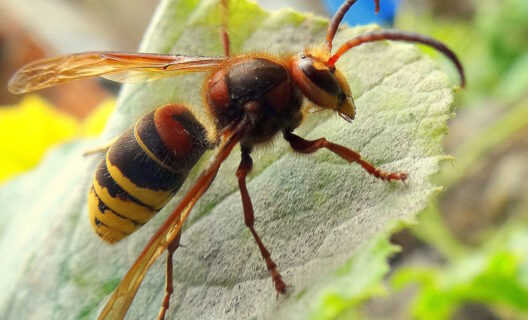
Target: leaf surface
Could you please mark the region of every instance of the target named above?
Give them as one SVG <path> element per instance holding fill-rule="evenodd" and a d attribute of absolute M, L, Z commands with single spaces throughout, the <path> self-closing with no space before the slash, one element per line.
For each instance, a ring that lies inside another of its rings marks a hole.
<path fill-rule="evenodd" d="M 287 283 L 292 286 L 290 295 L 277 299 L 270 278 L 253 239 L 244 224 L 241 202 L 234 173 L 240 158 L 236 149 L 221 169 L 210 189 L 198 203 L 187 223 L 181 242 L 184 246 L 175 253 L 175 289 L 167 318 L 193 319 L 270 318 L 301 319 L 316 318 L 334 308 L 329 314 L 331 319 L 375 291 L 379 280 L 388 269 L 384 260 L 394 250 L 385 239 L 398 221 L 410 221 L 427 205 L 429 196 L 437 190 L 428 179 L 443 158 L 441 143 L 446 131 L 446 121 L 451 116 L 452 90 L 444 73 L 415 47 L 408 44 L 382 42 L 359 47 L 346 54 L 337 66 L 349 80 L 357 108 L 357 118 L 349 124 L 334 114 L 325 112 L 310 114 L 296 133 L 310 139 L 322 137 L 358 150 L 365 158 L 386 170 L 404 171 L 410 174 L 407 184 L 378 181 L 356 165 L 350 165 L 325 150 L 309 156 L 294 155 L 281 139 L 254 152 L 254 170 L 248 181 L 248 189 L 254 204 L 257 229 Z M 0 312 L 10 319 L 38 317 L 64 319 L 93 318 L 153 233 L 181 197 L 181 192 L 150 222 L 127 239 L 113 246 L 102 243 L 92 232 L 87 218 L 86 197 L 94 169 L 101 157 L 81 158 L 82 152 L 119 134 L 145 112 L 167 102 L 184 102 L 203 115 L 201 92 L 204 74 L 197 74 L 138 85 L 127 85 L 121 92 L 117 108 L 99 142 L 81 141 L 64 146 L 52 152 L 37 170 L 15 180 L 0 190 L 1 215 L 0 240 L 3 274 L 11 275 L 0 280 Z M 290 11 L 267 13 L 253 3 L 238 0 L 230 2 L 230 30 L 234 53 L 261 50 L 275 55 L 303 50 L 306 45 L 323 42 L 327 21 Z M 219 30 L 220 17 L 217 1 L 187 1 L 165 0 L 160 5 L 141 47 L 141 52 L 169 52 L 196 55 L 220 55 L 222 51 Z M 163 295 L 165 265 L 161 258 L 148 273 L 128 314 L 129 319 L 155 318 Z M 372 27 L 341 30 L 336 38 L 336 47 L 345 40 Z M 208 153 L 191 172 L 183 191 L 206 164 Z M 329 294 L 343 304 L 336 309 L 328 303 Z"/>

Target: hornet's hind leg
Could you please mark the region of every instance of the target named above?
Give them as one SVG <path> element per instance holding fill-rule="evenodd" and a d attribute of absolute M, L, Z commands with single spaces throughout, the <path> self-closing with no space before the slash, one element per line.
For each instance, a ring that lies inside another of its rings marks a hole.
<path fill-rule="evenodd" d="M 107 144 L 93 149 L 87 150 L 83 153 L 83 156 L 88 156 L 101 153 L 106 153 L 110 148 L 116 141 L 119 137 L 119 136 L 114 138 L 109 142 Z"/>
<path fill-rule="evenodd" d="M 168 252 L 166 264 L 166 281 L 165 296 L 160 310 L 157 319 L 162 320 L 165 318 L 165 314 L 169 307 L 170 298 L 173 292 L 173 257 L 174 253 L 180 244 L 181 230 L 174 239 L 168 244 L 167 249 Z"/>
<path fill-rule="evenodd" d="M 238 180 L 243 206 L 245 224 L 250 230 L 258 246 L 262 256 L 265 260 L 268 271 L 271 273 L 272 278 L 277 294 L 280 293 L 284 294 L 286 291 L 286 284 L 284 283 L 275 263 L 273 261 L 269 252 L 261 240 L 254 227 L 254 213 L 251 201 L 246 185 L 246 177 L 252 169 L 252 160 L 250 156 L 249 151 L 243 148 L 242 151 L 242 158 L 236 173 Z"/>

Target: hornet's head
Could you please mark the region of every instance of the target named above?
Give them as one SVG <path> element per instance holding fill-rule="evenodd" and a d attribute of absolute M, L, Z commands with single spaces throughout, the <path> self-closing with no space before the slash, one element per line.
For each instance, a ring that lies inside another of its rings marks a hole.
<path fill-rule="evenodd" d="M 335 110 L 343 117 L 348 120 L 354 119 L 355 115 L 355 106 L 351 94 L 350 86 L 342 73 L 333 66 L 329 66 L 325 59 L 320 58 L 308 51 L 291 57 L 289 64 L 290 70 L 294 81 L 304 95 L 312 102 L 320 107 Z"/>
<path fill-rule="evenodd" d="M 341 45 L 336 52 L 332 52 L 333 46 L 333 39 L 344 16 L 357 0 L 345 0 L 329 23 L 324 45 L 320 47 L 308 48 L 305 52 L 290 58 L 289 63 L 289 68 L 295 83 L 306 97 L 315 104 L 321 107 L 335 110 L 344 118 L 349 121 L 355 118 L 355 107 L 351 95 L 350 87 L 343 74 L 334 67 L 336 63 L 348 50 L 365 43 L 387 40 L 393 40 L 424 44 L 438 50 L 449 58 L 455 65 L 459 73 L 462 88 L 465 84 L 465 77 L 462 65 L 454 52 L 441 42 L 423 35 L 395 30 L 380 30 L 358 35 L 350 39 Z M 380 0 L 374 0 L 376 13 L 379 12 Z"/>

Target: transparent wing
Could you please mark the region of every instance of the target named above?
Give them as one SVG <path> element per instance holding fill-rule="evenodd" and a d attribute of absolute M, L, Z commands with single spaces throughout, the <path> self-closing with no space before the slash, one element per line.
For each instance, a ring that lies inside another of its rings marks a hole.
<path fill-rule="evenodd" d="M 80 79 L 97 76 L 104 76 L 112 80 L 123 82 L 135 82 L 152 80 L 176 75 L 187 72 L 194 72 L 207 71 L 219 66 L 225 61 L 226 57 L 205 57 L 177 55 L 105 52 L 89 52 L 77 54 L 60 56 L 54 58 L 39 60 L 22 67 L 10 80 L 8 86 L 9 91 L 16 94 L 28 92 Z"/>
<path fill-rule="evenodd" d="M 222 162 L 224 161 L 238 142 L 246 128 L 246 122 L 242 121 L 236 128 L 225 135 L 224 141 L 220 147 L 217 154 L 207 169 L 205 169 L 191 188 L 185 195 L 169 217 L 146 246 L 141 254 L 127 273 L 112 295 L 99 316 L 98 320 L 103 320 L 123 319 L 146 273 L 150 267 L 161 254 L 166 250 L 169 243 L 175 238 L 195 203 L 202 196 L 214 179 Z"/>

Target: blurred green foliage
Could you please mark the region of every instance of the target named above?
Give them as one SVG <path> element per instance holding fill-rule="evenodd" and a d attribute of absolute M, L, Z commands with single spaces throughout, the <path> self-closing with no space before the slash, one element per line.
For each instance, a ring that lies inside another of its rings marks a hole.
<path fill-rule="evenodd" d="M 528 1 L 520 0 L 503 0 L 505 1 L 495 2 L 477 8 L 477 15 L 475 18 L 475 27 L 479 35 L 486 44 L 489 53 L 490 63 L 490 71 L 498 78 L 507 73 L 511 68 L 515 66 L 519 58 L 528 54 Z"/>
<path fill-rule="evenodd" d="M 528 130 L 528 1 L 522 0 L 488 1 L 473 1 L 475 12 L 470 20 L 437 17 L 427 13 L 419 16 L 411 11 L 402 12 L 397 23 L 400 28 L 426 33 L 446 43 L 459 54 L 467 72 L 468 88 L 459 93 L 457 107 L 460 114 L 470 114 L 485 113 L 494 114 L 473 130 L 468 126 L 465 135 L 459 137 L 458 144 L 450 147 L 456 163 L 445 167 L 434 182 L 447 188 L 446 193 L 457 188 L 462 183 L 474 178 L 474 172 L 485 164 L 501 162 L 496 158 L 507 155 L 495 151 L 503 149 Z M 413 234 L 438 253 L 446 260 L 428 267 L 414 266 L 399 268 L 391 279 L 392 288 L 399 289 L 412 283 L 419 284 L 410 307 L 410 319 L 452 319 L 460 308 L 467 304 L 476 303 L 491 311 L 498 319 L 528 319 L 528 226 L 526 222 L 528 208 L 524 208 L 525 216 L 504 218 L 491 225 L 480 239 L 477 245 L 465 243 L 454 235 L 445 222 L 446 214 L 440 207 L 441 201 L 448 201 L 441 193 L 420 216 L 421 223 L 412 229 Z M 466 199 L 468 204 L 479 199 Z M 450 215 L 464 214 L 464 212 L 455 212 Z M 492 172 L 483 172 L 488 176 L 492 176 Z"/>
<path fill-rule="evenodd" d="M 445 267 L 420 268 L 416 267 L 401 269 L 392 279 L 392 283 L 396 288 L 400 288 L 411 283 L 417 283 L 421 289 L 412 305 L 412 314 L 415 319 L 450 319 L 456 308 L 466 303 L 481 303 L 494 307 L 498 315 L 503 315 L 509 318 L 519 319 L 527 316 L 528 312 L 528 245 L 528 228 L 508 226 L 504 228 L 479 249 Z"/>
<path fill-rule="evenodd" d="M 528 63 L 524 61 L 528 60 L 528 1 L 522 0 L 505 0 L 480 7 L 475 18 L 475 26 L 477 33 L 476 41 L 484 41 L 488 53 L 485 57 L 487 64 L 485 65 L 487 72 L 482 79 L 477 79 L 483 82 L 482 90 L 490 89 L 492 94 L 508 98 L 514 98 L 521 93 L 517 90 L 504 90 L 504 88 L 522 88 L 521 90 L 528 88 Z"/>
<path fill-rule="evenodd" d="M 457 53 L 461 59 L 468 75 L 468 88 L 459 95 L 460 102 L 457 107 L 462 108 L 473 105 L 492 96 L 507 101 L 515 99 L 521 94 L 525 93 L 528 86 L 528 1 L 522 0 L 513 0 L 495 1 L 491 0 L 479 1 L 473 0 L 475 11 L 471 19 L 458 19 L 451 17 L 439 17 L 430 12 L 415 12 L 413 7 L 405 7 L 398 17 L 396 23 L 398 28 L 427 34 L 443 41 Z M 452 78 L 456 79 L 455 69 L 449 66 L 449 62 L 443 61 L 447 68 L 451 68 Z M 424 50 L 434 56 L 440 55 L 428 49 Z"/>

